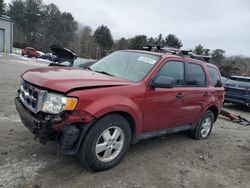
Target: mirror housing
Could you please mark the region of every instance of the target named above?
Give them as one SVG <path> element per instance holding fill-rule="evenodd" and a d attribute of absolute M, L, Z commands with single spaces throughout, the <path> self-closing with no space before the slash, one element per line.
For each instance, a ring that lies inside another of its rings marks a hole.
<path fill-rule="evenodd" d="M 157 77 L 151 81 L 150 86 L 153 88 L 173 88 L 172 82 L 173 84 L 173 78 L 172 78 L 168 76 L 159 76 Z"/>

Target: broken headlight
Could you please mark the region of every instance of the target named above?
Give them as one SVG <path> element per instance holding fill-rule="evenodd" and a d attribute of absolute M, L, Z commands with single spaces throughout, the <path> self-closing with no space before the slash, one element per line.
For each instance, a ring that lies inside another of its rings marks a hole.
<path fill-rule="evenodd" d="M 53 114 L 57 114 L 65 110 L 74 110 L 75 107 L 78 101 L 77 99 L 78 98 L 68 97 L 61 95 L 53 93 L 49 93 L 46 95 L 45 102 L 44 100 L 42 111 L 45 112 Z"/>

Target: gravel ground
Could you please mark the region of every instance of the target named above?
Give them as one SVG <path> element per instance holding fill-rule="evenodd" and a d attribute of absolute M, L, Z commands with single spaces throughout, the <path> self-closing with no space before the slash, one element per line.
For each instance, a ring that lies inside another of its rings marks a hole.
<path fill-rule="evenodd" d="M 119 165 L 112 169 L 104 172 L 94 173 L 82 167 L 75 157 L 62 155 L 58 154 L 55 143 L 51 142 L 44 146 L 38 143 L 33 136 L 21 123 L 14 106 L 14 100 L 20 81 L 19 75 L 26 70 L 34 67 L 47 66 L 47 62 L 27 58 L 14 55 L 8 55 L 0 54 L 0 162 L 0 187 L 32 187 L 36 188 L 45 187 L 113 187 L 191 187 L 250 187 L 250 127 L 244 127 L 223 119 L 219 118 L 215 125 L 212 133 L 209 139 L 202 141 L 198 141 L 191 139 L 182 133 L 142 141 L 135 145 L 132 145 L 124 159 Z M 228 104 L 225 108 L 230 111 L 241 115 L 246 118 L 250 119 L 249 109 Z"/>

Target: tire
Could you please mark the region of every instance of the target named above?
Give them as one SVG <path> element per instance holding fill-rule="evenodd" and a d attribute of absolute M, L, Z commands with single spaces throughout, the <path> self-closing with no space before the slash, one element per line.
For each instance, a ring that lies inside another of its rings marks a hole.
<path fill-rule="evenodd" d="M 191 137 L 197 140 L 203 140 L 208 138 L 211 133 L 213 127 L 214 121 L 214 115 L 212 111 L 208 110 L 209 111 L 206 111 L 197 125 L 195 129 L 191 131 Z"/>
<path fill-rule="evenodd" d="M 131 129 L 129 124 L 127 120 L 122 116 L 118 114 L 110 114 L 103 117 L 96 122 L 87 133 L 85 138 L 82 144 L 78 155 L 80 162 L 86 166 L 90 169 L 94 171 L 100 171 L 109 169 L 117 165 L 123 158 L 125 154 L 129 147 L 131 140 Z M 115 135 L 119 135 L 119 137 L 115 139 Z M 118 134 L 113 134 L 116 132 Z"/>

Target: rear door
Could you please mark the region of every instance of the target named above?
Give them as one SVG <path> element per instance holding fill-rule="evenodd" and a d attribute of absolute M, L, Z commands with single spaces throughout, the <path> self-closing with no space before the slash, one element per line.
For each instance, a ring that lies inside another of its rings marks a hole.
<path fill-rule="evenodd" d="M 209 90 L 207 77 L 206 74 L 204 67 L 200 64 L 192 62 L 186 62 L 185 65 L 185 90 L 184 103 L 182 107 L 183 116 L 180 121 L 181 124 L 193 124 L 193 125 L 201 118 L 202 114 L 204 111 L 204 107 L 208 104 L 209 100 L 209 98 L 211 95 L 211 91 Z"/>

